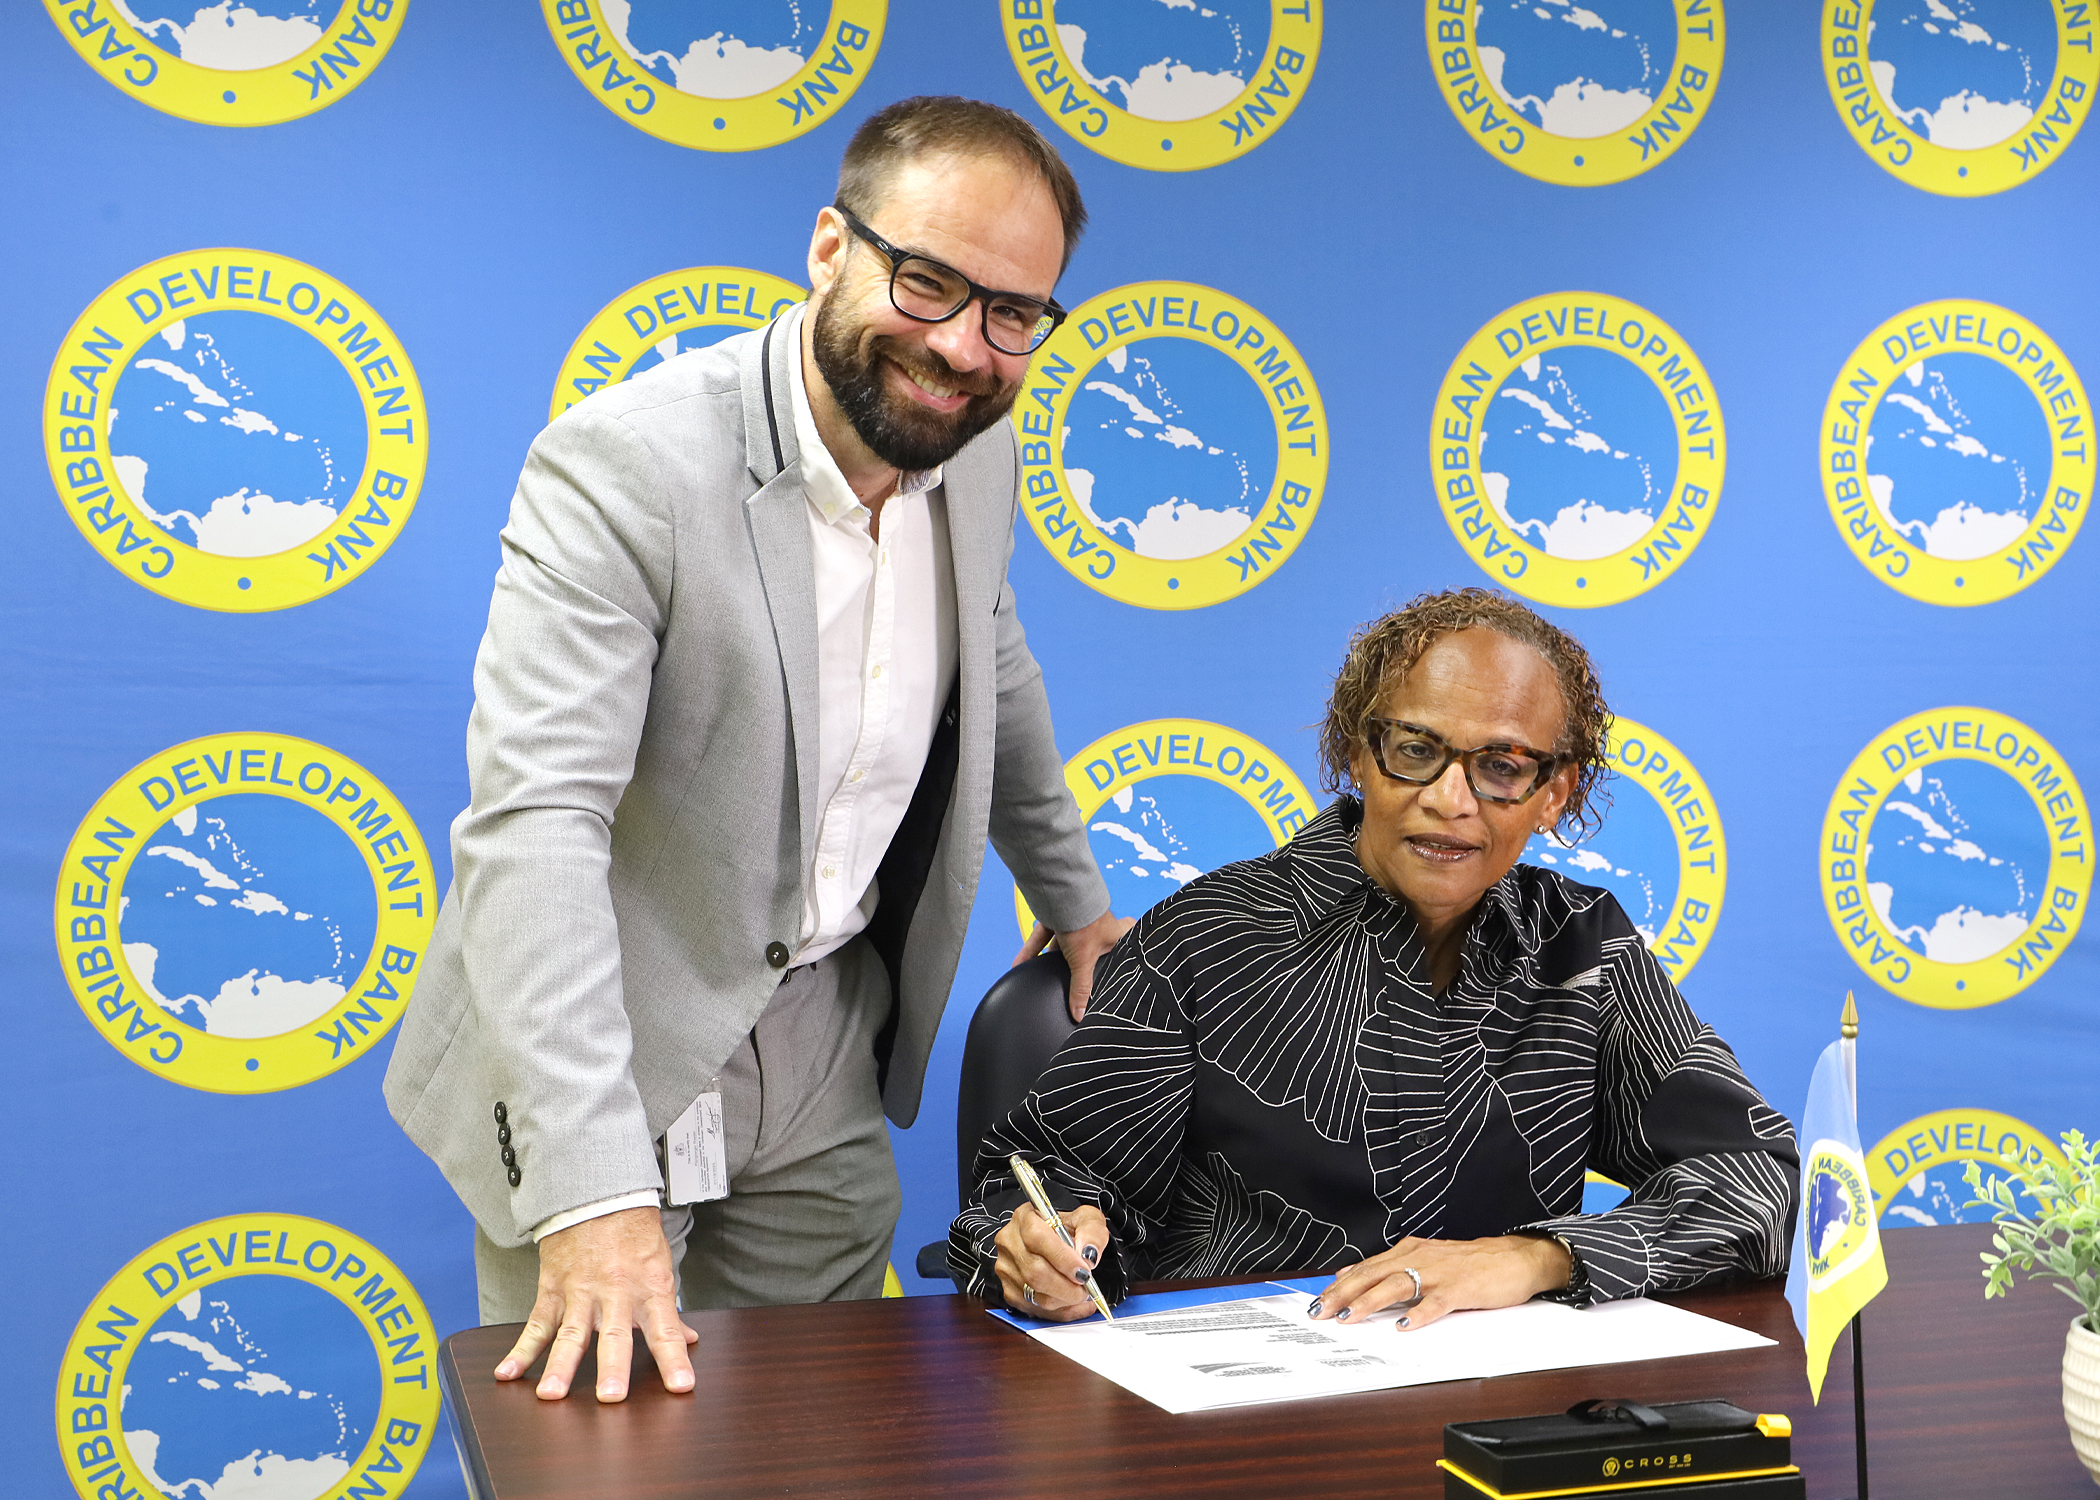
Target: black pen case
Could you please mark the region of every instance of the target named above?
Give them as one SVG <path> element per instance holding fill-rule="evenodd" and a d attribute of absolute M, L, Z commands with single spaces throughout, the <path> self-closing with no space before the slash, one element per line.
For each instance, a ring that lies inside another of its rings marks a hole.
<path fill-rule="evenodd" d="M 1725 1401 L 1644 1404 L 1593 1399 L 1552 1415 L 1448 1424 L 1443 1431 L 1446 1500 L 1514 1500 L 1546 1493 L 1568 1498 L 1659 1491 L 1677 1500 L 1710 1495 L 1735 1500 L 1801 1500 L 1804 1482 L 1791 1460 L 1791 1423 L 1783 1416 L 1752 1413 Z"/>

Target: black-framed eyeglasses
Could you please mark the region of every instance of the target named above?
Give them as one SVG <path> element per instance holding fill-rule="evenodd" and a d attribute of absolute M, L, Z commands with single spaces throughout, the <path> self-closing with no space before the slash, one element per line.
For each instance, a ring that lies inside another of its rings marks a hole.
<path fill-rule="evenodd" d="M 1498 742 L 1460 751 L 1433 730 L 1402 721 L 1374 717 L 1367 720 L 1366 739 L 1374 761 L 1387 778 L 1422 786 L 1439 780 L 1454 761 L 1462 762 L 1466 781 L 1477 798 L 1503 804 L 1518 804 L 1527 801 L 1544 785 L 1564 757 L 1519 744 Z"/>
<path fill-rule="evenodd" d="M 849 210 L 834 205 L 851 232 L 891 261 L 890 298 L 895 309 L 917 322 L 936 323 L 948 321 L 974 300 L 980 301 L 983 338 L 993 348 L 1011 355 L 1031 355 L 1069 315 L 1058 302 L 981 286 L 946 264 L 886 242 Z"/>

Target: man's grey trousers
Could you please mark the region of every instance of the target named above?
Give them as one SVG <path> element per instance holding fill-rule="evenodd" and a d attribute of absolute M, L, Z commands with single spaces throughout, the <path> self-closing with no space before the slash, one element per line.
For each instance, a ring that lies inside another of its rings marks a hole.
<path fill-rule="evenodd" d="M 681 1307 L 691 1310 L 880 1296 L 902 1198 L 876 1081 L 874 1041 L 891 1008 L 888 978 L 870 944 L 858 937 L 824 959 L 790 972 L 721 1075 L 726 1159 L 732 1189 L 726 1199 L 662 1210 L 663 1229 L 680 1272 Z M 537 1292 L 538 1248 L 498 1249 L 476 1228 L 476 1266 L 482 1322 L 522 1322 L 529 1316 Z"/>

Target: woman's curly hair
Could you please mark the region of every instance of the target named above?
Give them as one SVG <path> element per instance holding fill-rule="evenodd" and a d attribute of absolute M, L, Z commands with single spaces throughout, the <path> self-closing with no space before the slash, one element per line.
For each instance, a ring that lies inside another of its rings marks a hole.
<path fill-rule="evenodd" d="M 1421 596 L 1354 633 L 1335 679 L 1320 734 L 1319 753 L 1323 786 L 1335 793 L 1353 786 L 1352 756 L 1364 743 L 1381 697 L 1412 670 L 1432 643 L 1444 635 L 1471 628 L 1485 628 L 1534 648 L 1555 671 L 1566 717 L 1553 751 L 1570 759 L 1579 770 L 1560 822 L 1583 838 L 1597 831 L 1610 800 L 1599 784 L 1609 774 L 1607 735 L 1611 717 L 1591 658 L 1580 643 L 1518 601 L 1491 588 L 1465 587 Z"/>

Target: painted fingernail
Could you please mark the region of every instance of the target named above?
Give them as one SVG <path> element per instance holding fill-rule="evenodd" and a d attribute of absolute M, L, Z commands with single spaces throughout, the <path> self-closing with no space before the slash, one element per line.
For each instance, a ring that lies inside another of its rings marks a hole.
<path fill-rule="evenodd" d="M 1337 1321 L 1344 1322 L 1348 1321 L 1352 1317 L 1353 1309 L 1345 1308 L 1337 1314 Z"/>
<path fill-rule="evenodd" d="M 1397 1326 L 1402 1327 L 1406 1327 L 1410 1326 L 1410 1320 L 1407 1314 L 1402 1314 L 1397 1320 Z"/>
<path fill-rule="evenodd" d="M 1082 1257 L 1090 1266 L 1098 1263 L 1099 1253 L 1098 1248 L 1090 1244 L 1082 1248 Z"/>
<path fill-rule="evenodd" d="M 1323 1301 L 1317 1298 L 1307 1308 L 1308 1318 L 1318 1319 L 1323 1309 Z"/>
<path fill-rule="evenodd" d="M 1074 1281 L 1084 1286 L 1091 1278 L 1091 1272 L 1083 1267 L 1074 1270 L 1072 1274 Z"/>

